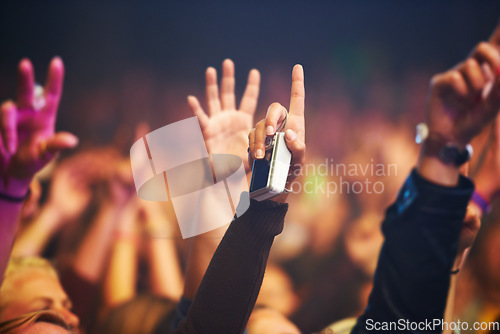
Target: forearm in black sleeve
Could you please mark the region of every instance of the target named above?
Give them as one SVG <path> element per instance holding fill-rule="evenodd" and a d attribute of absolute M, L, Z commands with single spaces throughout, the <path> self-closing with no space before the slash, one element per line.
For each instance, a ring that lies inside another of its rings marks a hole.
<path fill-rule="evenodd" d="M 443 318 L 449 285 L 450 272 L 456 255 L 459 236 L 468 203 L 474 188 L 472 182 L 462 176 L 457 187 L 442 187 L 425 180 L 414 170 L 401 190 L 396 201 L 387 211 L 382 227 L 385 239 L 380 255 L 374 279 L 374 284 L 367 307 L 351 333 L 362 333 L 389 332 L 381 327 L 392 322 L 398 326 L 396 330 L 390 332 L 407 333 L 441 332 L 441 328 L 427 326 L 415 331 L 407 330 L 407 320 L 416 323 L 429 323 Z"/>
<path fill-rule="evenodd" d="M 220 334 L 229 333 L 234 334 L 243 332 L 254 305 L 261 286 L 270 249 L 275 236 L 281 232 L 283 228 L 284 219 L 288 206 L 287 204 L 280 204 L 270 201 L 259 202 L 251 200 L 250 207 L 243 215 L 232 222 L 216 251 L 207 270 L 190 308 L 186 319 L 181 322 L 176 333 L 216 333 Z"/>

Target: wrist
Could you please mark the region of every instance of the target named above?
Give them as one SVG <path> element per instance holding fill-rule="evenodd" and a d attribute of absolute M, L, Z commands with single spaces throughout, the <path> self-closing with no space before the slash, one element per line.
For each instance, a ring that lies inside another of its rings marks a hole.
<path fill-rule="evenodd" d="M 472 147 L 462 140 L 457 140 L 454 136 L 450 135 L 451 131 L 445 132 L 436 131 L 423 123 L 419 123 L 416 128 L 416 143 L 422 145 L 418 165 L 418 171 L 421 176 L 434 183 L 445 186 L 457 186 L 460 173 L 460 166 L 469 160 L 472 154 Z"/>
<path fill-rule="evenodd" d="M 284 190 L 281 194 L 275 197 L 269 199 L 275 202 L 283 204 L 284 203 L 286 203 L 288 198 L 289 194 L 293 192 L 293 188 L 292 188 L 294 177 L 290 178 L 290 176 L 285 185 Z"/>
<path fill-rule="evenodd" d="M 471 204 L 476 211 L 480 213 L 480 218 L 491 210 L 491 197 L 487 196 L 484 196 L 482 192 L 475 190 L 471 199 Z"/>
<path fill-rule="evenodd" d="M 443 163 L 441 160 L 434 156 L 426 156 L 422 151 L 417 168 L 419 175 L 425 179 L 433 183 L 443 186 L 450 187 L 454 187 L 458 185 L 460 171 L 459 167 Z"/>
<path fill-rule="evenodd" d="M 486 202 L 491 203 L 493 200 L 500 192 L 494 182 L 492 182 L 495 176 L 486 175 L 482 175 L 480 170 L 478 174 L 474 180 L 475 188 L 476 186 L 476 191 Z"/>
<path fill-rule="evenodd" d="M 456 144 L 460 147 L 465 147 L 470 141 L 474 136 L 471 130 L 457 129 L 457 125 L 455 124 L 455 120 L 449 118 L 447 111 L 448 107 L 441 105 L 437 108 L 440 110 L 436 110 L 436 105 L 434 108 L 430 107 L 427 119 L 428 133 L 442 138 L 446 140 L 446 142 L 451 142 Z"/>
<path fill-rule="evenodd" d="M 437 157 L 442 162 L 447 165 L 461 166 L 462 165 L 469 161 L 472 156 L 472 147 L 469 143 L 458 142 L 448 137 L 436 132 L 428 132 L 424 138 L 422 134 L 418 134 L 417 138 L 423 139 L 422 148 L 423 155 Z M 422 124 L 418 126 L 426 126 Z"/>

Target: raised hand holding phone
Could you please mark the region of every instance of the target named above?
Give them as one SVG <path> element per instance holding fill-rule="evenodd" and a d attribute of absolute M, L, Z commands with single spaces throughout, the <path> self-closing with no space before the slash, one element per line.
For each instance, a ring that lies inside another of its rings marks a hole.
<path fill-rule="evenodd" d="M 288 114 L 286 108 L 278 103 L 271 104 L 267 112 L 266 118 L 258 122 L 256 126 L 249 134 L 249 160 L 250 164 L 265 158 L 266 147 L 266 140 L 269 135 L 275 137 L 275 144 L 281 147 L 283 140 L 291 155 L 290 166 L 284 189 L 290 190 L 289 186 L 296 177 L 298 169 L 301 169 L 305 158 L 305 129 L 304 106 L 305 100 L 304 73 L 301 65 L 295 65 L 292 72 L 292 83 L 290 103 L 290 110 Z M 276 196 L 272 199 L 279 202 L 286 201 L 288 190 Z M 286 124 L 283 134 L 275 136 L 280 126 L 286 119 Z M 257 182 L 257 172 L 255 169 L 252 176 L 253 181 Z M 255 188 L 264 189 L 260 185 L 262 180 L 259 180 L 259 185 L 255 184 Z M 268 164 L 259 163 L 257 164 L 264 167 Z M 261 177 L 266 178 L 265 170 Z M 271 175 L 267 174 L 268 181 Z M 286 152 L 282 151 L 286 157 Z"/>

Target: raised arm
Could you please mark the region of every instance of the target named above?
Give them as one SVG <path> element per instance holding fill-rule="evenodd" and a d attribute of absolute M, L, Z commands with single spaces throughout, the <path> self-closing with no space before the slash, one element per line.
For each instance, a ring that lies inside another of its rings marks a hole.
<path fill-rule="evenodd" d="M 186 318 L 180 324 L 177 333 L 242 333 L 255 304 L 256 299 L 260 289 L 270 249 L 275 236 L 281 232 L 287 208 L 286 204 L 270 200 L 259 202 L 252 200 L 249 209 L 242 215 L 232 222 L 217 249 L 203 278 Z M 290 108 L 290 115 L 294 115 L 296 122 L 289 123 L 289 128 L 294 134 L 301 133 L 303 136 L 293 136 L 287 140 L 287 144 L 292 154 L 298 161 L 302 161 L 305 150 L 305 145 L 294 145 L 295 141 L 304 143 L 305 132 L 300 131 L 304 124 L 304 78 L 302 66 L 295 65 L 292 76 L 292 88 Z M 266 133 L 260 131 L 257 137 L 255 128 L 249 137 L 264 142 Z M 272 108 L 267 117 L 281 113 L 282 109 Z M 283 201 L 287 197 L 282 197 L 278 200 Z"/>
<path fill-rule="evenodd" d="M 3 280 L 3 276 L 10 254 L 12 245 L 23 200 L 27 194 L 29 185 L 33 175 L 50 161 L 61 150 L 75 147 L 79 140 L 72 134 L 64 132 L 55 133 L 55 125 L 58 107 L 62 92 L 64 68 L 61 58 L 54 58 L 50 64 L 46 83 L 43 92 L 35 88 L 34 73 L 33 66 L 29 60 L 24 59 L 19 63 L 17 98 L 16 102 L 8 101 L 2 104 L 0 114 L 1 121 L 0 132 L 0 169 L 2 177 L 0 181 L 0 232 L 0 280 Z"/>
<path fill-rule="evenodd" d="M 166 216 L 164 208 L 162 208 L 163 202 L 152 202 L 139 199 L 139 211 L 142 217 L 144 226 L 146 230 L 144 243 L 149 269 L 149 277 L 151 293 L 155 295 L 164 297 L 174 301 L 179 301 L 183 290 L 183 275 L 176 246 L 177 235 L 176 226 L 176 220 Z M 168 210 L 173 210 L 170 206 Z"/>
<path fill-rule="evenodd" d="M 460 167 L 466 160 L 466 146 L 496 115 L 500 107 L 500 57 L 498 46 L 500 39 L 500 25 L 488 43 L 480 43 L 467 59 L 452 69 L 432 77 L 427 114 L 429 134 L 423 145 L 417 169 L 413 171 L 400 192 L 396 201 L 387 211 L 382 228 L 386 238 L 380 254 L 369 304 L 364 313 L 358 320 L 352 333 L 388 332 L 391 322 L 395 327 L 391 331 L 408 332 L 441 332 L 443 328 L 439 321 L 443 319 L 452 268 L 458 251 L 459 240 L 468 203 L 474 188 L 471 181 L 460 175 Z"/>
<path fill-rule="evenodd" d="M 217 71 L 211 67 L 206 70 L 206 102 L 208 110 L 208 114 L 203 110 L 197 98 L 193 96 L 188 96 L 188 103 L 194 115 L 198 117 L 206 145 L 210 154 L 233 154 L 242 158 L 246 171 L 250 170 L 247 155 L 248 142 L 247 137 L 252 127 L 259 94 L 260 82 L 260 74 L 255 68 L 250 71 L 246 88 L 238 109 L 236 105 L 235 90 L 235 73 L 234 64 L 230 59 L 226 59 L 222 66 L 222 77 L 220 95 L 217 80 Z M 189 242 L 189 249 L 183 296 L 189 299 L 194 298 L 195 294 L 216 249 L 227 227 L 226 226 L 203 235 L 193 237 Z"/>
<path fill-rule="evenodd" d="M 103 283 L 103 302 L 106 308 L 110 308 L 133 299 L 136 295 L 136 286 L 138 271 L 138 252 L 139 242 L 138 225 L 137 204 L 134 200 L 130 200 L 121 212 L 121 215 L 117 217 L 117 225 L 114 231 L 114 239 L 112 243 L 109 259 L 109 264 L 105 273 Z"/>

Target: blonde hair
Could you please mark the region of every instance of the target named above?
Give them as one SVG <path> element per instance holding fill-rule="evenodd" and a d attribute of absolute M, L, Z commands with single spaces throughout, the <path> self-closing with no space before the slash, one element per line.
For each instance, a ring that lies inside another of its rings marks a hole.
<path fill-rule="evenodd" d="M 41 270 L 49 274 L 58 280 L 59 278 L 56 270 L 49 260 L 36 256 L 27 256 L 25 257 L 14 257 L 10 258 L 9 262 L 6 269 L 3 282 L 0 288 L 0 316 L 5 307 L 7 298 L 12 289 L 12 277 L 31 270 Z"/>
<path fill-rule="evenodd" d="M 58 278 L 57 272 L 51 262 L 41 257 L 35 256 L 27 256 L 23 257 L 14 257 L 10 258 L 8 265 L 6 269 L 4 278 L 6 278 L 10 275 L 21 272 L 27 270 L 35 269 L 39 269 L 43 270 Z"/>

